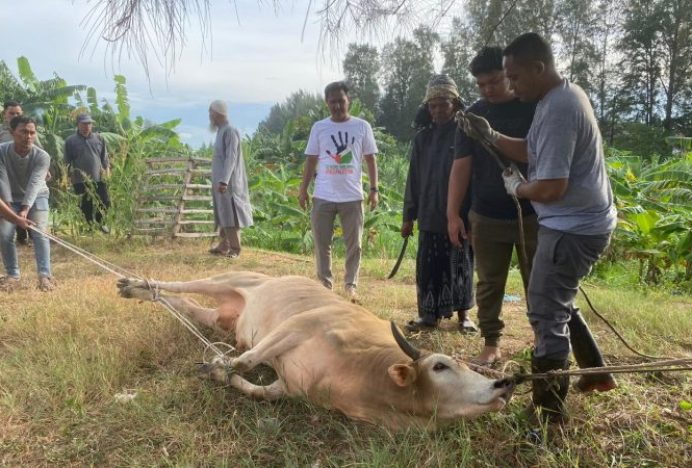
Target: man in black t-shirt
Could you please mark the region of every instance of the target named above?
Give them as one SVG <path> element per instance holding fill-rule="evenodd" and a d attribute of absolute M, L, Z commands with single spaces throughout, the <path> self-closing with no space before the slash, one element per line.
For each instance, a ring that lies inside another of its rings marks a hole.
<path fill-rule="evenodd" d="M 533 256 L 536 248 L 537 222 L 535 212 L 527 200 L 521 201 L 525 240 L 526 258 L 520 244 L 518 216 L 516 205 L 505 189 L 499 165 L 476 140 L 471 139 L 461 130 L 457 129 L 455 144 L 455 160 L 450 174 L 447 207 L 448 229 L 451 242 L 457 244 L 470 236 L 475 255 L 478 280 L 476 295 L 479 325 L 485 341 L 484 349 L 476 360 L 482 364 L 490 364 L 501 358 L 500 341 L 504 324 L 500 317 L 508 273 L 511 263 L 513 248 L 517 250 L 521 275 L 526 293 Z M 506 135 L 522 138 L 526 136 L 531 125 L 536 104 L 521 102 L 513 95 L 503 69 L 502 49 L 498 47 L 484 47 L 471 62 L 470 70 L 475 79 L 482 97 L 467 110 L 486 118 L 494 128 Z M 460 206 L 471 196 L 471 210 L 469 214 L 470 230 L 458 215 Z M 521 172 L 526 176 L 527 164 L 517 164 Z"/>

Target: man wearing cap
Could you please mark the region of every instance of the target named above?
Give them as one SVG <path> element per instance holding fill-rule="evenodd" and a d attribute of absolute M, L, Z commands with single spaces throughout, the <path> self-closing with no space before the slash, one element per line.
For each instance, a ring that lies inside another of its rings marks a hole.
<path fill-rule="evenodd" d="M 219 228 L 220 242 L 208 252 L 213 254 L 233 258 L 238 257 L 241 251 L 240 230 L 253 224 L 252 211 L 246 172 L 242 151 L 240 132 L 229 124 L 227 104 L 221 100 L 215 100 L 210 105 L 209 110 L 210 128 L 217 131 L 212 166 L 213 201 L 216 226 Z"/>
<path fill-rule="evenodd" d="M 474 306 L 473 289 L 473 258 L 469 240 L 464 240 L 462 245 L 456 246 L 451 243 L 447 233 L 447 198 L 449 174 L 454 160 L 454 142 L 456 126 L 454 115 L 462 106 L 456 84 L 449 75 L 434 75 L 427 85 L 425 100 L 414 124 L 421 130 L 414 136 L 404 198 L 403 217 L 401 232 L 402 237 L 408 237 L 413 233 L 414 221 L 418 224 L 418 247 L 416 263 L 416 283 L 418 310 L 418 318 L 408 322 L 406 327 L 409 332 L 435 328 L 442 318 L 450 318 L 456 310 L 459 315 L 459 328 L 461 332 L 476 331 L 475 326 L 468 318 L 468 310 Z M 458 206 L 455 216 L 467 217 L 469 202 L 464 207 Z"/>
<path fill-rule="evenodd" d="M 110 206 L 110 199 L 107 185 L 105 181 L 110 173 L 110 165 L 106 145 L 103 137 L 93 131 L 93 121 L 89 114 L 83 113 L 77 116 L 77 132 L 65 140 L 64 160 L 68 168 L 75 193 L 81 197 L 80 208 L 87 222 L 91 224 L 97 223 L 103 233 L 109 233 L 109 229 L 103 222 L 105 213 Z"/>

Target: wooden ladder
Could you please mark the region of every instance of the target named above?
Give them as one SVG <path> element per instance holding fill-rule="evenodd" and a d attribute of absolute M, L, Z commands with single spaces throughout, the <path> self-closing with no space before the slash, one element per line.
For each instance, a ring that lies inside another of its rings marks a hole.
<path fill-rule="evenodd" d="M 156 236 L 165 235 L 190 238 L 201 237 L 209 237 L 217 235 L 215 227 L 213 211 L 211 207 L 212 200 L 211 169 L 211 159 L 190 157 L 155 158 L 146 160 L 147 170 L 136 202 L 134 228 L 135 234 Z"/>

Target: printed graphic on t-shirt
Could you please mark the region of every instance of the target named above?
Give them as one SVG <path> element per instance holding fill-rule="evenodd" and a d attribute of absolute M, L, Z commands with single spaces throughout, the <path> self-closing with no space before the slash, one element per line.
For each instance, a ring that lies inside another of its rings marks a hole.
<path fill-rule="evenodd" d="M 327 149 L 326 153 L 329 159 L 326 163 L 325 172 L 326 175 L 335 175 L 352 174 L 355 169 L 352 163 L 353 159 L 353 145 L 355 141 L 355 137 L 351 137 L 349 142 L 349 133 L 338 131 L 336 135 L 331 134 L 330 138 L 334 146 L 332 150 Z"/>

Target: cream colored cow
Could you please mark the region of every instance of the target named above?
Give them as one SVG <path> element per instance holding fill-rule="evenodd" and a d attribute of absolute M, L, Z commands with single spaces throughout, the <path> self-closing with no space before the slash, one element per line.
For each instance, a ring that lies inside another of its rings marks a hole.
<path fill-rule="evenodd" d="M 296 276 L 273 277 L 250 272 L 233 272 L 191 282 L 166 282 L 129 279 L 119 280 L 121 296 L 149 300 L 155 299 L 151 290 L 201 294 L 216 299 L 218 307 L 214 309 L 202 307 L 190 299 L 169 295 L 163 296 L 175 307 L 202 323 L 235 332 L 237 348 L 245 351 L 230 363 L 235 372 L 230 376 L 230 384 L 248 396 L 271 400 L 286 396 L 305 397 L 310 401 L 328 408 L 338 409 L 349 417 L 398 428 L 414 425 L 432 428 L 464 417 L 472 417 L 503 408 L 511 396 L 514 384 L 507 380 L 492 380 L 470 370 L 446 355 L 415 350 L 400 334 L 396 328 L 360 306 L 349 302 L 310 279 Z M 239 375 L 262 363 L 270 365 L 277 373 L 279 379 L 267 386 L 256 386 Z"/>

